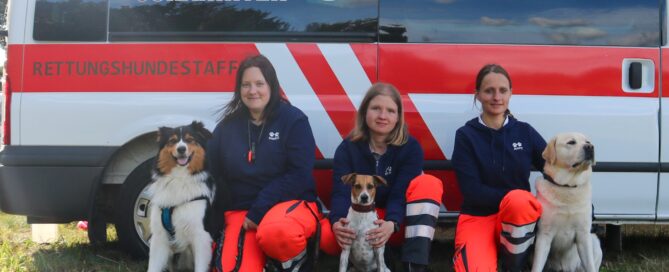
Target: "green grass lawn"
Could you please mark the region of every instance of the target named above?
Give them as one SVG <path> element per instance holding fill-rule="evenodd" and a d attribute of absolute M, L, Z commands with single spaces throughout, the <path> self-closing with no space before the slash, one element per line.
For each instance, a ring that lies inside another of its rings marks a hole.
<path fill-rule="evenodd" d="M 77 229 L 75 223 L 59 225 L 59 238 L 57 242 L 50 244 L 38 244 L 31 241 L 31 228 L 26 222 L 25 217 L 15 216 L 0 213 L 0 272 L 37 271 L 146 271 L 145 261 L 137 261 L 130 258 L 118 249 L 118 243 L 113 241 L 102 246 L 94 247 L 89 245 L 86 232 Z M 108 228 L 108 236 L 115 240 L 116 234 L 113 228 Z"/>
<path fill-rule="evenodd" d="M 146 260 L 134 260 L 120 251 L 116 242 L 116 234 L 112 226 L 108 230 L 109 243 L 99 246 L 90 246 L 85 232 L 77 229 L 74 223 L 59 225 L 59 240 L 51 244 L 38 244 L 31 241 L 31 230 L 24 217 L 8 215 L 0 213 L 0 272 L 35 271 L 146 271 Z M 605 258 L 601 271 L 669 271 L 669 225 L 625 225 L 623 229 L 623 241 L 624 251 L 619 254 L 605 252 Z M 452 271 L 451 260 L 453 252 L 453 229 L 448 227 L 440 227 L 437 233 L 437 238 L 433 245 L 431 257 L 432 263 L 430 267 L 433 271 Z M 320 259 L 319 272 L 337 271 L 338 256 L 322 256 Z M 401 271 L 400 263 L 395 259 L 398 271 Z"/>

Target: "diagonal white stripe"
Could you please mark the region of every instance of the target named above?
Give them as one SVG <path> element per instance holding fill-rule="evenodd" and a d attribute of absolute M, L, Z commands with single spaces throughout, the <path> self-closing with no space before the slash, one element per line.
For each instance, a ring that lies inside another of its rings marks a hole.
<path fill-rule="evenodd" d="M 299 108 L 308 116 L 317 146 L 325 158 L 332 158 L 337 147 L 342 140 L 341 136 L 312 88 L 286 45 L 282 43 L 257 43 L 256 46 L 259 52 L 267 57 L 272 63 L 276 70 L 281 85 L 283 90 L 292 104 Z"/>
<path fill-rule="evenodd" d="M 320 50 L 347 94 L 350 100 L 356 108 L 359 106 L 366 92 L 372 84 L 366 73 L 349 44 L 317 44 Z"/>

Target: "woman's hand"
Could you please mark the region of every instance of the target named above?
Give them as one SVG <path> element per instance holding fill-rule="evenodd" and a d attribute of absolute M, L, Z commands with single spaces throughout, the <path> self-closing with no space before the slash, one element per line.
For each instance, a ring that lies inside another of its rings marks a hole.
<path fill-rule="evenodd" d="M 333 224 L 332 228 L 336 238 L 337 242 L 341 248 L 349 247 L 353 242 L 356 238 L 356 232 L 352 229 L 347 227 L 349 220 L 345 218 L 342 218 Z"/>
<path fill-rule="evenodd" d="M 394 231 L 394 223 L 391 221 L 387 221 L 379 219 L 373 222 L 380 227 L 373 229 L 369 230 L 366 235 L 366 239 L 370 245 L 374 248 L 379 248 L 384 246 Z"/>
<path fill-rule="evenodd" d="M 258 226 L 258 225 L 248 218 L 245 218 L 245 221 L 243 223 L 243 228 L 246 230 L 256 230 Z"/>

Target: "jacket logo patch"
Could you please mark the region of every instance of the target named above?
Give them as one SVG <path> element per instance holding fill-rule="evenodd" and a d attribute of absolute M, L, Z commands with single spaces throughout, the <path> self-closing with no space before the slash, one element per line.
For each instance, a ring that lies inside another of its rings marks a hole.
<path fill-rule="evenodd" d="M 392 168 L 393 167 L 389 166 L 385 169 L 384 175 L 387 176 L 391 174 L 392 172 Z"/>
<path fill-rule="evenodd" d="M 281 139 L 279 137 L 279 132 L 269 132 L 269 140 L 277 140 Z"/>
<path fill-rule="evenodd" d="M 523 147 L 521 142 L 515 142 L 517 143 L 512 143 L 512 144 L 514 151 L 519 150 L 523 150 Z"/>

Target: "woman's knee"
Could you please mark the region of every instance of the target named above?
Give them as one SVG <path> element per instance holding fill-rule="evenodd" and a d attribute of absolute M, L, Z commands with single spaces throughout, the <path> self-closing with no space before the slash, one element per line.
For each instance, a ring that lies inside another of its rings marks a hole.
<path fill-rule="evenodd" d="M 507 214 L 524 214 L 530 217 L 537 218 L 541 215 L 542 211 L 542 207 L 540 203 L 530 192 L 523 190 L 516 189 L 508 192 L 501 201 L 500 206 L 500 213 Z"/>
<path fill-rule="evenodd" d="M 443 192 L 443 185 L 442 181 L 438 178 L 432 175 L 427 174 L 423 174 L 414 178 L 410 183 L 407 190 L 406 194 L 407 202 L 427 199 L 432 200 L 438 203 L 441 203 Z"/>
<path fill-rule="evenodd" d="M 261 224 L 258 228 L 256 236 L 259 246 L 265 254 L 273 259 L 284 262 L 293 258 L 301 254 L 306 248 L 307 242 L 307 238 L 302 228 L 294 224 L 283 224 L 279 223 Z"/>

